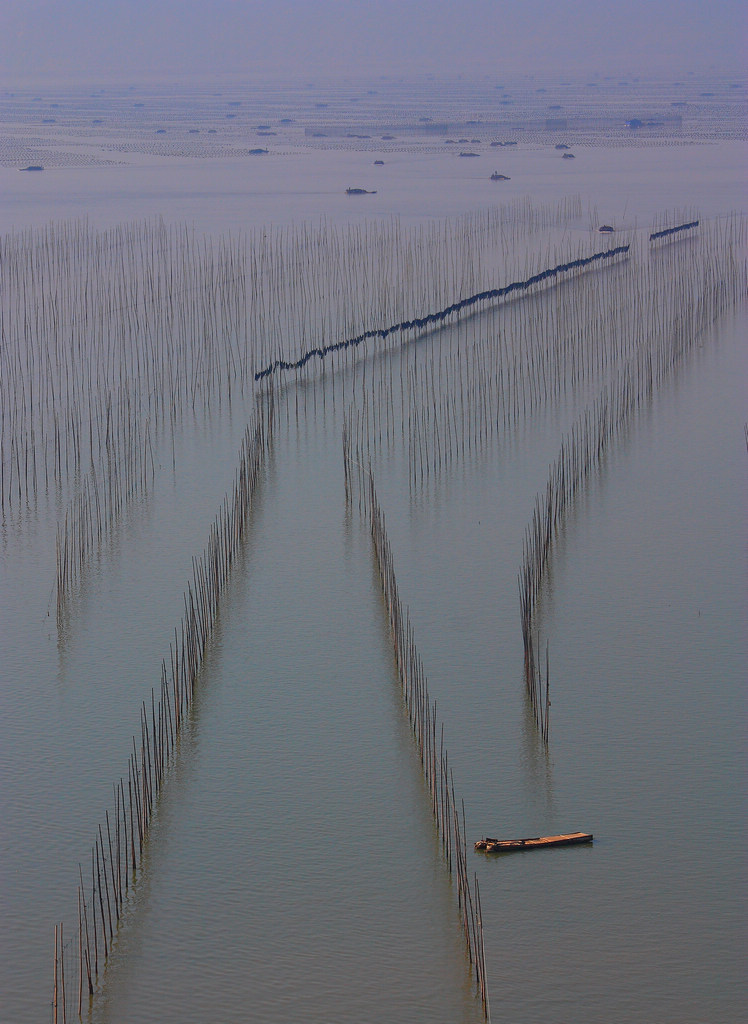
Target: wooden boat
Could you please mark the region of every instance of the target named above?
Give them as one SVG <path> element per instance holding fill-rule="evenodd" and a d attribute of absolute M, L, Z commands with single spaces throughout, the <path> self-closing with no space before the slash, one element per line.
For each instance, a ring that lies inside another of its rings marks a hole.
<path fill-rule="evenodd" d="M 572 845 L 593 842 L 593 835 L 581 832 L 560 835 L 511 840 L 501 840 L 490 838 L 481 839 L 475 843 L 475 849 L 493 853 L 497 853 L 530 850 L 544 847 Z"/>

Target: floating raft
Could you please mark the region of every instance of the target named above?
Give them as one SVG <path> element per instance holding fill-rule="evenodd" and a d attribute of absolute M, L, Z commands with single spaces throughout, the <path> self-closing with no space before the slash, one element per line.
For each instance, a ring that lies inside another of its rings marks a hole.
<path fill-rule="evenodd" d="M 567 834 L 511 840 L 499 840 L 491 838 L 481 839 L 475 843 L 475 850 L 483 850 L 490 853 L 496 853 L 529 850 L 543 847 L 571 845 L 593 842 L 593 835 L 581 832 Z"/>

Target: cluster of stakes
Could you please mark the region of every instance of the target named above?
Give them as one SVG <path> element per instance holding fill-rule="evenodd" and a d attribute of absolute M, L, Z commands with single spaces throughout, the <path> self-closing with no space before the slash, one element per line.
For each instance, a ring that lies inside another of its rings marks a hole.
<path fill-rule="evenodd" d="M 432 812 L 448 870 L 456 879 L 457 900 L 467 951 L 486 1021 L 491 1019 L 486 974 L 481 904 L 477 874 L 470 880 L 467 863 L 467 849 L 464 800 L 459 803 L 455 794 L 454 777 L 444 739 L 444 726 L 438 717 L 436 700 L 432 701 L 423 664 L 416 645 L 408 608 L 403 608 L 398 589 L 390 544 L 386 533 L 385 518 L 377 499 L 371 467 L 363 464 L 368 454 L 351 437 L 351 418 L 343 425 L 343 455 L 346 499 L 351 503 L 355 488 L 359 497 L 359 506 L 369 523 L 375 562 L 387 611 L 396 667 L 405 706 L 429 792 Z"/>
<path fill-rule="evenodd" d="M 410 320 L 418 310 L 444 307 L 455 294 L 475 294 L 503 268 L 505 277 L 526 265 L 532 241 L 582 216 L 579 196 L 538 205 L 525 198 L 439 222 L 404 227 L 398 220 L 337 227 L 326 223 L 251 230 L 242 236 L 212 238 L 157 220 L 97 231 L 84 221 L 65 222 L 0 236 L 0 511 L 3 521 L 21 530 L 26 516 L 46 503 L 58 510 L 56 611 L 60 617 L 87 577 L 87 569 L 108 550 L 131 506 L 149 497 L 156 463 L 175 462 L 175 440 L 187 415 L 209 417 L 216 409 L 252 394 L 258 367 L 269 365 L 275 353 L 303 353 L 310 338 L 358 336 L 371 326 Z"/>

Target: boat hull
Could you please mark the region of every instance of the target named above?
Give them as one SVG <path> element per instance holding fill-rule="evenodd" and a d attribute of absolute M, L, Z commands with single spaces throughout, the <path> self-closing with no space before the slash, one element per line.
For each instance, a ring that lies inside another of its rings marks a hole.
<path fill-rule="evenodd" d="M 589 843 L 593 843 L 593 834 L 578 832 L 560 835 L 510 840 L 500 840 L 488 838 L 482 839 L 475 843 L 475 849 L 484 851 L 488 853 L 518 852 L 554 846 L 565 846 Z"/>

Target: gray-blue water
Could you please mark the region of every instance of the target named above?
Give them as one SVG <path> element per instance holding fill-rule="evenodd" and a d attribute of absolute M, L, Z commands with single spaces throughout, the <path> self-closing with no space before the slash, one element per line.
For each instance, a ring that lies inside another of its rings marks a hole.
<path fill-rule="evenodd" d="M 380 458 L 375 470 L 400 585 L 441 718 L 471 841 L 487 833 L 510 837 L 582 829 L 595 832 L 594 846 L 491 859 L 469 853 L 480 883 L 493 1020 L 737 1021 L 745 1018 L 745 797 L 746 563 L 745 310 L 724 318 L 617 440 L 580 495 L 555 550 L 540 623 L 550 648 L 552 709 L 550 750 L 539 744 L 524 696 L 516 577 L 525 527 L 559 443 L 563 417 L 543 409 L 416 489 L 402 457 Z M 310 403 L 300 416 L 281 416 L 240 561 L 233 574 L 199 684 L 197 703 L 149 840 L 145 868 L 93 1011 L 99 1021 L 479 1021 L 452 886 L 442 860 L 400 696 L 369 538 L 356 505 L 345 507 L 340 432 L 343 408 Z M 175 454 L 161 452 L 152 496 L 132 513 L 58 635 L 54 607 L 54 510 L 43 507 L 3 524 L 0 577 L 0 1021 L 51 1020 L 53 927 L 62 917 L 74 931 L 76 875 L 127 759 L 140 701 L 157 685 L 190 570 L 233 474 L 249 404 L 229 410 L 185 425 Z M 672 198 L 716 214 L 741 205 L 743 142 L 682 148 L 587 148 L 574 187 L 640 225 Z M 402 154 L 385 210 L 411 218 L 478 205 L 481 179 L 455 184 L 449 154 Z M 243 196 L 234 202 L 247 224 L 302 215 L 304 159 L 297 168 L 261 185 L 260 213 Z M 197 171 L 174 158 L 185 192 L 170 204 L 168 189 L 98 196 L 97 218 L 161 204 L 176 217 L 205 207 L 190 181 Z M 78 215 L 84 206 L 59 179 L 35 198 L 24 175 L 15 207 L 35 217 Z M 537 199 L 567 194 L 541 146 L 511 155 Z M 237 167 L 213 162 L 217 230 L 223 229 Z M 328 181 L 355 151 L 301 153 Z M 141 169 L 157 185 L 158 166 Z"/>

